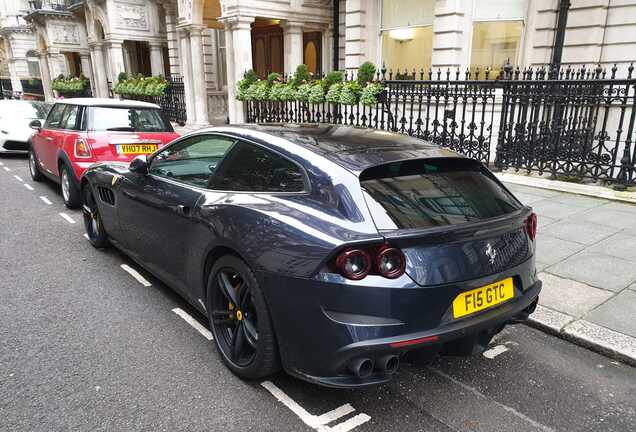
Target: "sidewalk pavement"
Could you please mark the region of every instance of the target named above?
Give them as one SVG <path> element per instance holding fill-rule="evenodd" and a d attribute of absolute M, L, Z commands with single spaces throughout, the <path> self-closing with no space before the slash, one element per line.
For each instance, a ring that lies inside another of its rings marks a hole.
<path fill-rule="evenodd" d="M 537 310 L 531 317 L 531 324 L 562 337 L 576 342 L 636 366 L 636 205 L 550 190 L 507 183 L 508 188 L 523 202 L 533 207 L 538 217 L 538 226 L 536 260 L 539 277 L 544 283 Z"/>

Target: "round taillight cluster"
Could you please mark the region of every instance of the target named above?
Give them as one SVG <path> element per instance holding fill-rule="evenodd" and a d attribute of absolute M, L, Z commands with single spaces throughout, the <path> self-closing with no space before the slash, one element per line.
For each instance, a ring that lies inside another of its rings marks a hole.
<path fill-rule="evenodd" d="M 362 279 L 369 274 L 378 274 L 391 279 L 399 278 L 405 272 L 406 261 L 403 252 L 396 248 L 383 245 L 382 247 L 369 249 L 357 248 L 351 248 L 343 250 L 337 257 L 335 263 L 338 272 L 343 276 L 349 279 L 356 280 Z"/>

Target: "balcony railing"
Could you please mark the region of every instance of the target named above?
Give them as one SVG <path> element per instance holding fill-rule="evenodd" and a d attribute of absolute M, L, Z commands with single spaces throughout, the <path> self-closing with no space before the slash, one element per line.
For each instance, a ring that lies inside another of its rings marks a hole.
<path fill-rule="evenodd" d="M 29 0 L 29 6 L 31 10 L 45 10 L 62 11 L 66 11 L 66 0 Z"/>

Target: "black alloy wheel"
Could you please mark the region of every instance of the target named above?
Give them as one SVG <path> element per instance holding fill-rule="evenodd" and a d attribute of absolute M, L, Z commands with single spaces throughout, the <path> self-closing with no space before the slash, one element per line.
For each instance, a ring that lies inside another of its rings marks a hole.
<path fill-rule="evenodd" d="M 226 365 L 241 378 L 252 379 L 260 378 L 271 374 L 278 370 L 278 354 L 272 326 L 263 295 L 254 276 L 248 266 L 236 256 L 224 256 L 217 261 L 210 273 L 208 284 L 209 319 L 216 345 Z"/>
<path fill-rule="evenodd" d="M 103 248 L 109 245 L 107 234 L 105 230 L 99 213 L 99 209 L 93 193 L 92 188 L 88 183 L 82 188 L 82 210 L 85 229 L 90 243 L 97 248 Z"/>

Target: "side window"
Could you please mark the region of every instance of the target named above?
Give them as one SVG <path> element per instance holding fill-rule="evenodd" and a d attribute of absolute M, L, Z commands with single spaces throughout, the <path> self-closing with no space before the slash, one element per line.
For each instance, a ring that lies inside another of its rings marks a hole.
<path fill-rule="evenodd" d="M 234 191 L 271 192 L 302 192 L 305 188 L 304 175 L 300 167 L 285 158 L 258 146 L 243 142 L 238 142 L 219 166 L 210 185 L 212 189 Z"/>
<path fill-rule="evenodd" d="M 234 145 L 235 140 L 228 137 L 213 135 L 197 135 L 183 140 L 168 147 L 159 153 L 152 159 L 149 172 L 154 175 L 171 178 L 200 187 L 208 187 L 211 178 L 217 167 L 228 151 Z"/>
<path fill-rule="evenodd" d="M 46 122 L 44 126 L 45 129 L 60 129 L 60 124 L 62 117 L 66 104 L 56 104 L 51 110 L 47 118 Z"/>
<path fill-rule="evenodd" d="M 68 105 L 66 109 L 63 114 L 62 118 L 60 122 L 60 129 L 76 130 L 77 129 L 76 125 L 78 118 L 79 107 L 76 105 Z"/>

